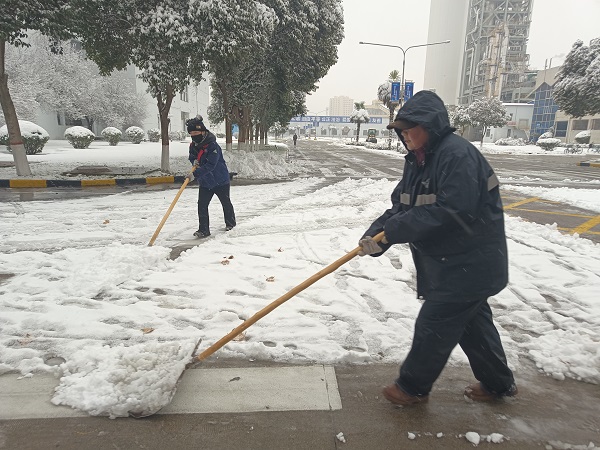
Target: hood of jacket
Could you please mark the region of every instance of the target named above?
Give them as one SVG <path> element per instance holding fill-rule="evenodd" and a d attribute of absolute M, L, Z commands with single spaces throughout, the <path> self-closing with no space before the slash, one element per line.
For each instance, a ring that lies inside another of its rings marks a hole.
<path fill-rule="evenodd" d="M 435 147 L 441 138 L 453 132 L 457 129 L 451 127 L 447 110 L 442 100 L 438 95 L 430 91 L 424 90 L 417 93 L 403 105 L 397 114 L 395 120 L 407 120 L 419 124 L 428 131 L 429 139 L 427 147 L 429 150 Z M 400 134 L 400 138 L 404 144 L 404 140 Z"/>

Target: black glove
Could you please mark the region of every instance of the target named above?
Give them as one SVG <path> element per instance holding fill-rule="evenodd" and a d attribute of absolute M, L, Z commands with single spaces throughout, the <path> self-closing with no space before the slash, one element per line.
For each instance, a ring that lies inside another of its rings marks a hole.
<path fill-rule="evenodd" d="M 381 253 L 383 250 L 374 239 L 370 236 L 365 236 L 364 238 L 360 239 L 358 244 L 362 248 L 358 252 L 359 256 L 371 255 L 372 254 Z"/>

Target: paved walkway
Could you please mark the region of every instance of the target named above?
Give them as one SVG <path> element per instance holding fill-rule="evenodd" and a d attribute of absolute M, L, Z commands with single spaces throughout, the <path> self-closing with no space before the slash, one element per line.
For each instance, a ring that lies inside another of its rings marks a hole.
<path fill-rule="evenodd" d="M 51 405 L 49 399 L 58 380 L 47 377 L 18 380 L 15 374 L 0 376 L 0 448 L 26 450 L 57 448 L 65 450 L 132 449 L 274 449 L 359 449 L 472 449 L 474 445 L 465 438 L 471 431 L 483 441 L 478 446 L 483 448 L 542 449 L 597 449 L 600 444 L 600 389 L 596 386 L 571 380 L 559 381 L 538 373 L 525 361 L 525 369 L 515 372 L 520 393 L 517 399 L 489 404 L 465 402 L 462 389 L 473 380 L 469 368 L 447 367 L 434 387 L 428 404 L 414 407 L 396 408 L 381 397 L 381 387 L 395 379 L 398 368 L 394 365 L 292 366 L 261 362 L 221 361 L 213 357 L 195 369 L 188 369 L 171 404 L 156 415 L 142 419 L 91 417 L 66 408 Z M 487 437 L 499 439 L 494 433 L 503 435 L 503 443 L 486 442 Z M 15 396 L 15 391 L 28 392 L 28 395 Z"/>

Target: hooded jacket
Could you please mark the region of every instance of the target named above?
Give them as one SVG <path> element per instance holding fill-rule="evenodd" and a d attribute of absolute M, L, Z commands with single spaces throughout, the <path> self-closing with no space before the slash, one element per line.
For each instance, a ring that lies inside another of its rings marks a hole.
<path fill-rule="evenodd" d="M 217 144 L 215 134 L 207 132 L 205 139 L 200 143 L 194 142 L 190 143 L 189 150 L 189 160 L 193 165 L 195 161 L 199 161 L 199 166 L 194 172 L 194 176 L 198 181 L 200 186 L 207 189 L 213 189 L 216 187 L 226 185 L 230 183 L 230 176 L 220 146 Z"/>
<path fill-rule="evenodd" d="M 373 236 L 384 230 L 388 244 L 380 244 L 384 252 L 393 244 L 409 242 L 417 272 L 417 296 L 426 300 L 446 302 L 465 302 L 481 300 L 501 291 L 508 283 L 508 262 L 503 210 L 497 177 L 487 161 L 471 143 L 454 133 L 455 129 L 450 126 L 447 110 L 439 96 L 429 91 L 420 91 L 403 106 L 396 116 L 396 120 L 407 120 L 423 126 L 428 133 L 424 165 L 419 166 L 412 151 L 406 155 L 403 176 L 391 195 L 392 207 L 374 222 L 364 236 Z"/>

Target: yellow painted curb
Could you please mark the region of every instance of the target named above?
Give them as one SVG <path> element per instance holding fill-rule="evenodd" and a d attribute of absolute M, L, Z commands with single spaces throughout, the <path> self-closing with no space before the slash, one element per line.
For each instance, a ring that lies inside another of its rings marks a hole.
<path fill-rule="evenodd" d="M 81 180 L 81 185 L 82 187 L 87 186 L 103 186 L 116 185 L 116 180 L 112 179 L 100 179 L 98 180 Z"/>
<path fill-rule="evenodd" d="M 151 184 L 170 183 L 174 183 L 174 177 L 172 176 L 168 176 L 164 177 L 150 177 L 146 178 L 146 180 L 147 184 Z"/>
<path fill-rule="evenodd" d="M 10 188 L 46 188 L 47 186 L 46 180 L 32 179 L 14 179 L 10 181 Z"/>

